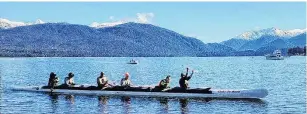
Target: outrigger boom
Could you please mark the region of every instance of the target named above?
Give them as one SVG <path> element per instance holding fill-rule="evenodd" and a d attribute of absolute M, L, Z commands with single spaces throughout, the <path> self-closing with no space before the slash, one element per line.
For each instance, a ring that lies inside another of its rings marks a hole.
<path fill-rule="evenodd" d="M 13 90 L 18 91 L 41 92 L 46 93 L 51 93 L 49 92 L 60 94 L 71 94 L 92 95 L 114 96 L 134 96 L 139 97 L 137 96 L 150 97 L 168 97 L 189 98 L 227 98 L 234 99 L 232 98 L 243 99 L 258 99 L 266 97 L 268 95 L 268 91 L 265 89 L 243 89 L 237 90 L 219 89 L 203 88 L 199 88 L 183 90 L 177 87 L 170 89 L 166 91 L 159 91 L 152 89 L 148 87 L 130 87 L 126 88 L 118 86 L 113 87 L 102 90 L 98 89 L 94 86 L 85 87 L 83 86 L 74 87 L 62 88 L 57 88 L 51 89 L 46 86 L 30 86 L 26 87 L 17 87 L 13 88 Z"/>

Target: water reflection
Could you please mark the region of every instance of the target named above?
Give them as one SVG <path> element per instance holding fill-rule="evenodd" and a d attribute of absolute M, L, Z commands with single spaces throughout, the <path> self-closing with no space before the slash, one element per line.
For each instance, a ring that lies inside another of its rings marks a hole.
<path fill-rule="evenodd" d="M 125 104 L 130 104 L 131 102 L 131 98 L 126 96 L 122 97 L 121 96 L 121 101 Z"/>
<path fill-rule="evenodd" d="M 263 105 L 264 106 L 268 104 L 267 102 L 261 99 L 232 99 L 226 98 L 228 99 L 224 98 L 216 98 L 214 99 L 210 99 L 211 102 L 211 100 L 222 101 L 228 101 L 243 102 L 252 104 Z"/>
<path fill-rule="evenodd" d="M 163 113 L 168 113 L 169 107 L 168 102 L 169 104 L 169 99 L 167 98 L 157 98 L 155 99 L 159 101 L 161 105 L 163 110 L 162 109 Z"/>
<path fill-rule="evenodd" d="M 50 98 L 49 98 L 51 102 L 52 112 L 52 113 L 56 113 L 58 108 L 58 103 L 59 95 L 51 93 L 49 95 Z"/>
<path fill-rule="evenodd" d="M 157 99 L 161 104 L 162 105 L 168 106 L 168 102 L 169 102 L 168 98 L 157 98 Z"/>
<path fill-rule="evenodd" d="M 99 105 L 106 105 L 107 103 L 108 97 L 104 96 L 98 96 Z"/>
<path fill-rule="evenodd" d="M 74 96 L 72 95 L 66 95 L 65 97 L 66 101 L 67 101 L 71 104 L 74 104 Z"/>
<path fill-rule="evenodd" d="M 122 97 L 121 98 L 122 103 L 123 101 L 124 113 L 126 114 L 130 114 L 131 108 L 130 106 L 131 102 L 131 98 L 126 96 Z"/>
<path fill-rule="evenodd" d="M 157 113 L 170 113 L 175 110 L 174 109 L 184 114 L 190 113 L 191 110 L 195 110 L 195 109 L 194 105 L 203 106 L 208 106 L 207 103 L 210 102 L 210 103 L 209 107 L 203 107 L 202 109 L 206 109 L 207 113 L 209 111 L 215 112 L 218 107 L 222 105 L 234 105 L 234 107 L 242 107 L 246 109 L 247 108 L 251 110 L 265 112 L 266 109 L 268 104 L 266 101 L 259 99 L 232 99 L 210 98 L 189 99 L 185 98 L 173 98 L 158 97 L 154 98 L 146 98 L 141 100 L 147 100 L 144 102 L 157 102 L 152 104 L 158 104 L 155 108 Z M 100 96 L 95 96 L 95 100 L 98 104 L 98 109 L 98 113 L 109 113 L 109 108 L 108 104 L 111 103 L 112 106 L 112 99 L 116 99 L 121 101 L 121 105 L 117 108 L 123 112 L 119 112 L 127 114 L 134 113 L 136 109 L 137 110 L 139 110 L 134 107 L 136 105 L 131 102 L 134 100 L 138 101 L 138 98 L 130 97 L 120 97 Z M 55 112 L 59 111 L 60 107 L 58 102 L 60 102 L 59 95 L 55 94 L 50 94 L 50 100 L 52 104 L 52 113 Z M 75 104 L 76 96 L 70 95 L 63 95 L 68 104 L 67 107 L 68 111 L 73 112 L 75 111 L 75 108 L 73 104 Z M 216 109 L 211 107 L 213 105 L 217 105 Z M 174 106 L 173 108 L 174 104 L 180 104 L 175 107 Z M 232 109 L 236 110 L 236 108 Z M 147 104 L 142 104 L 145 105 Z"/>
<path fill-rule="evenodd" d="M 99 112 L 103 113 L 104 114 L 108 113 L 107 110 L 107 105 L 108 97 L 104 96 L 98 96 L 98 102 Z"/>
<path fill-rule="evenodd" d="M 189 101 L 187 100 L 189 99 L 179 99 L 179 102 L 181 107 L 179 108 L 181 108 L 181 112 L 182 114 L 186 114 L 188 111 L 188 107 L 187 106 Z"/>
<path fill-rule="evenodd" d="M 51 93 L 50 92 L 49 96 L 52 104 L 54 104 L 58 102 L 59 96 L 58 98 L 59 95 Z"/>

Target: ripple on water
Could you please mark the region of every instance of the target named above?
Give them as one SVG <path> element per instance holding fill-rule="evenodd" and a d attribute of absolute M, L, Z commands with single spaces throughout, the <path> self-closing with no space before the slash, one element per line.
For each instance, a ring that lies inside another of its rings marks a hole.
<path fill-rule="evenodd" d="M 281 113 L 306 113 L 306 59 L 303 57 L 292 57 L 288 58 L 283 61 L 268 61 L 261 57 L 226 57 L 178 58 L 135 58 L 141 62 L 137 65 L 129 65 L 125 63 L 132 58 L 127 57 L 125 58 L 0 58 L 0 102 L 1 113 L 58 113 L 62 114 L 71 113 L 75 114 L 94 113 L 186 113 Z M 135 85 L 155 85 L 168 74 L 172 76 L 172 87 L 177 86 L 180 73 L 185 71 L 186 66 L 197 70 L 189 84 L 192 87 L 203 87 L 240 89 L 267 88 L 270 94 L 265 98 L 261 100 L 237 100 L 215 99 L 181 99 L 175 98 L 171 99 L 159 98 L 136 98 L 93 96 L 67 95 L 52 95 L 39 93 L 23 92 L 14 92 L 10 90 L 10 86 L 42 85 L 46 84 L 50 72 L 56 72 L 59 77 L 61 83 L 68 72 L 75 72 L 75 81 L 81 84 L 95 84 L 99 72 L 104 71 L 107 75 L 109 79 L 118 83 L 123 73 L 128 71 L 131 75 L 131 79 Z"/>

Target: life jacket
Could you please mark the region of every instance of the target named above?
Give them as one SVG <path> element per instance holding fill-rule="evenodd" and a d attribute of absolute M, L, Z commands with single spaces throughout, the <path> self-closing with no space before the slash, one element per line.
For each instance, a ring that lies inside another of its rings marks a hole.
<path fill-rule="evenodd" d="M 121 81 L 121 86 L 126 86 L 130 87 L 131 85 L 131 81 L 128 79 L 122 78 Z"/>
<path fill-rule="evenodd" d="M 166 79 L 164 79 L 160 81 L 160 85 L 159 86 L 163 88 L 165 88 L 169 86 L 169 82 L 168 84 Z"/>

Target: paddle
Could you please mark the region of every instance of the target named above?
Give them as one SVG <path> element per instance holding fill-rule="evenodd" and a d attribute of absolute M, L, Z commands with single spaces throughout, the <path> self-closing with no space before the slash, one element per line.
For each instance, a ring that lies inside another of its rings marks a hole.
<path fill-rule="evenodd" d="M 117 85 L 115 83 L 114 81 L 113 84 L 108 83 L 108 85 L 112 87 Z"/>

